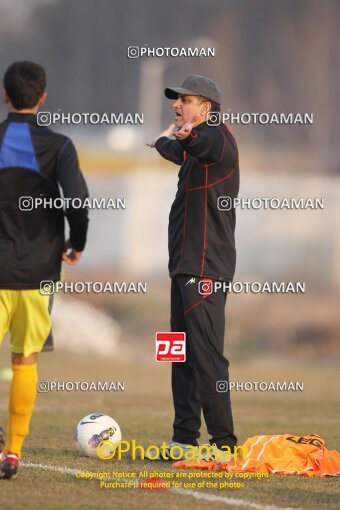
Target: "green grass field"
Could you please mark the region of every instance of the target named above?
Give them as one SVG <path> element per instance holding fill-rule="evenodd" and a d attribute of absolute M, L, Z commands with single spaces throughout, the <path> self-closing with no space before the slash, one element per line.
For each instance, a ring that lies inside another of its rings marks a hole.
<path fill-rule="evenodd" d="M 171 437 L 172 407 L 169 382 L 170 368 L 167 364 L 140 363 L 123 360 L 84 359 L 60 352 L 40 356 L 39 380 L 125 381 L 126 392 L 112 393 L 52 392 L 38 395 L 36 408 L 31 427 L 31 433 L 25 444 L 23 463 L 41 464 L 44 468 L 22 467 L 16 481 L 0 481 L 0 501 L 5 509 L 82 509 L 172 509 L 194 508 L 198 510 L 209 508 L 216 510 L 227 508 L 240 509 L 249 508 L 258 509 L 265 508 L 336 509 L 340 507 L 339 478 L 311 479 L 301 477 L 272 475 L 267 479 L 246 481 L 244 489 L 211 489 L 171 491 L 149 491 L 137 489 L 101 489 L 98 480 L 80 480 L 73 474 L 57 471 L 58 467 L 91 471 L 172 471 L 171 463 L 125 459 L 105 461 L 82 457 L 75 451 L 73 440 L 75 426 L 82 417 L 91 412 L 104 412 L 114 417 L 120 425 L 125 440 L 135 439 L 141 445 L 160 444 Z M 324 438 L 329 449 L 340 450 L 340 413 L 336 384 L 338 373 L 335 367 L 298 364 L 268 360 L 245 365 L 232 365 L 231 377 L 240 380 L 298 380 L 304 382 L 304 391 L 293 393 L 248 393 L 234 392 L 232 396 L 235 424 L 240 444 L 250 435 L 282 433 L 302 434 L 317 433 Z M 0 382 L 1 405 L 0 424 L 5 422 L 9 382 Z M 2 348 L 2 367 L 6 366 L 7 349 Z M 201 494 L 218 496 L 212 500 L 202 499 Z M 202 429 L 202 443 L 208 439 L 205 429 Z M 56 471 L 48 470 L 45 466 L 56 466 Z"/>

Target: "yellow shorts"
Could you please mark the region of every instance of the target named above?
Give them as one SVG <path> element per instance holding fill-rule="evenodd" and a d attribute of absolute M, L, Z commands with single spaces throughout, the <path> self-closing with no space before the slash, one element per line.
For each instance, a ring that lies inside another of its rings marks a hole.
<path fill-rule="evenodd" d="M 40 352 L 51 331 L 50 302 L 50 296 L 41 294 L 39 289 L 25 290 L 0 289 L 0 344 L 6 333 L 10 331 L 10 343 L 12 352 L 22 354 L 26 357 L 35 352 Z"/>

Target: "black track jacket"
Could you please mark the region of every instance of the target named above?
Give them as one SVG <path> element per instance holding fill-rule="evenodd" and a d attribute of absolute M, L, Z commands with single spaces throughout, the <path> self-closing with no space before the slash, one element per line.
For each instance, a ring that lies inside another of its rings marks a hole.
<path fill-rule="evenodd" d="M 232 281 L 235 272 L 236 256 L 234 233 L 236 218 L 234 206 L 229 210 L 218 210 L 218 197 L 236 198 L 239 190 L 239 177 L 238 150 L 234 137 L 225 125 L 211 126 L 204 122 L 195 128 L 185 140 L 179 141 L 163 137 L 157 140 L 155 146 L 161 156 L 168 160 L 180 165 L 177 194 L 171 208 L 169 219 L 169 272 L 171 277 L 181 274 L 185 274 L 228 281 Z"/>

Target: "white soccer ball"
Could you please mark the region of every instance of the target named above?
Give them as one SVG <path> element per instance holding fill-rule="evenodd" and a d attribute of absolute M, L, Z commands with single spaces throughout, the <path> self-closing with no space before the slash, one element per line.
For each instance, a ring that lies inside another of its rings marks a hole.
<path fill-rule="evenodd" d="M 104 456 L 109 455 L 114 451 L 116 446 L 122 437 L 121 430 L 117 422 L 112 418 L 107 415 L 99 413 L 93 413 L 86 416 L 78 423 L 75 434 L 75 440 L 76 448 L 84 455 L 91 457 L 99 458 L 97 448 L 100 443 L 106 441 L 103 446 Z M 110 445 L 111 442 L 113 446 Z"/>

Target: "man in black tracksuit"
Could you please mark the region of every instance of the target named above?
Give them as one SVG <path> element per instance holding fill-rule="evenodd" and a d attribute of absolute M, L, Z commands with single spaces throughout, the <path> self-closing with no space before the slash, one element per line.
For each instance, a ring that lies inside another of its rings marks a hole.
<path fill-rule="evenodd" d="M 218 392 L 224 387 L 218 385 L 218 381 L 228 381 L 228 360 L 223 356 L 225 321 L 226 292 L 210 292 L 211 285 L 216 280 L 230 282 L 234 277 L 236 258 L 234 234 L 235 226 L 235 208 L 222 212 L 218 207 L 218 198 L 222 196 L 237 198 L 239 186 L 238 149 L 233 136 L 225 125 L 209 125 L 210 112 L 220 110 L 220 92 L 217 85 L 205 77 L 194 75 L 187 78 L 180 88 L 166 88 L 165 96 L 176 101 L 172 104 L 176 113 L 176 122 L 152 144 L 163 157 L 180 166 L 177 194 L 172 206 L 169 219 L 169 270 L 172 281 L 171 292 L 171 330 L 186 332 L 186 344 L 187 354 L 186 363 L 172 363 L 172 387 L 175 412 L 173 442 L 197 446 L 201 421 L 201 408 L 211 437 L 210 442 L 220 448 L 229 446 L 232 451 L 237 442 L 234 432 L 229 391 Z"/>

